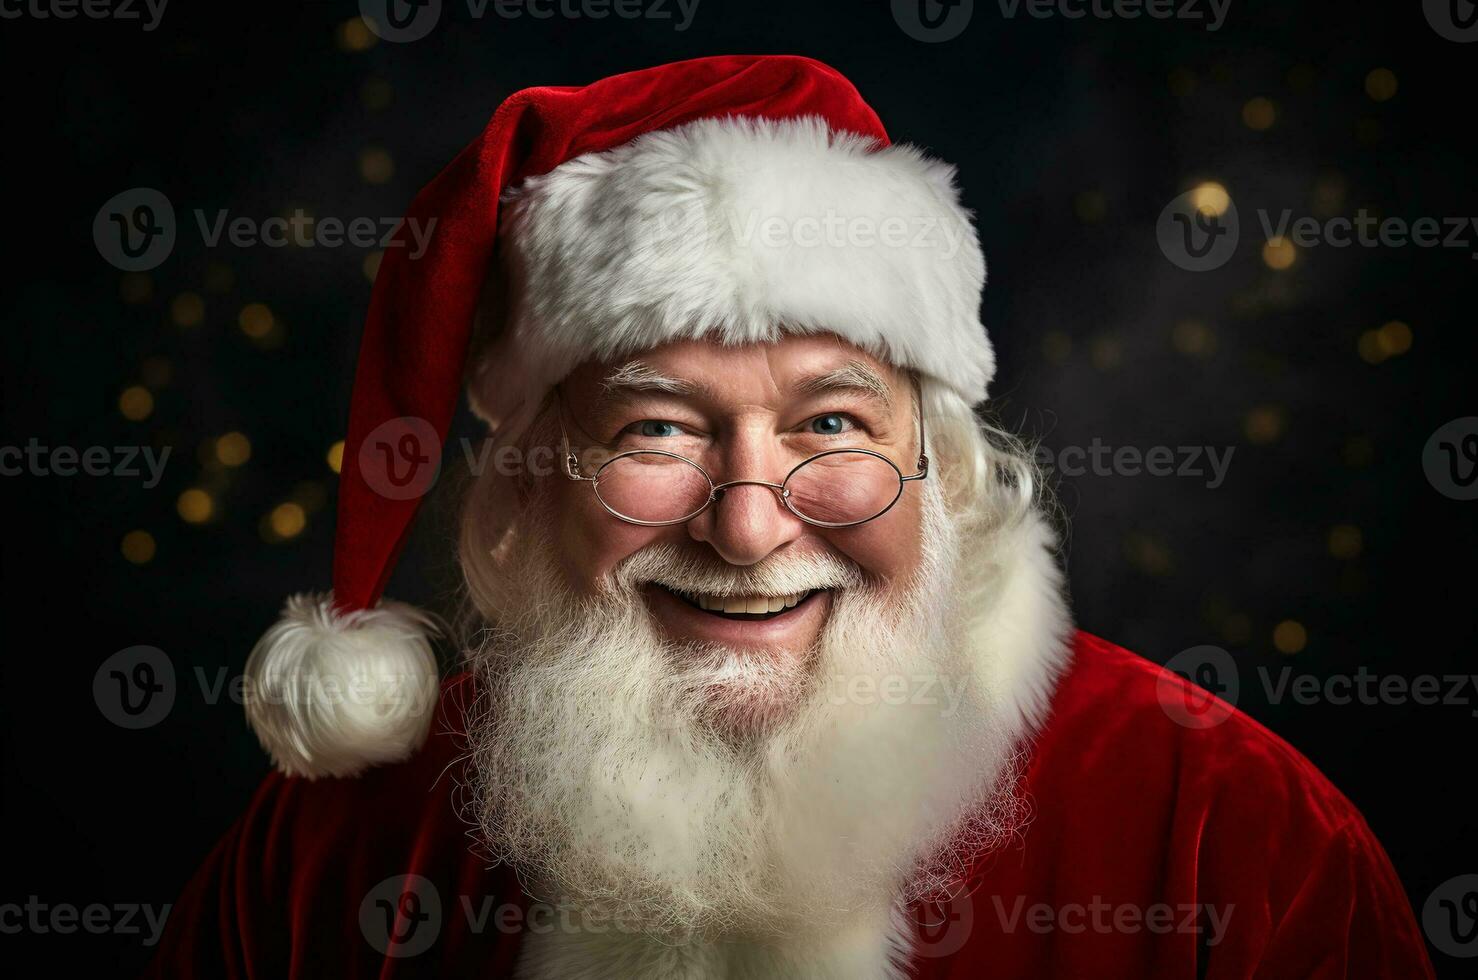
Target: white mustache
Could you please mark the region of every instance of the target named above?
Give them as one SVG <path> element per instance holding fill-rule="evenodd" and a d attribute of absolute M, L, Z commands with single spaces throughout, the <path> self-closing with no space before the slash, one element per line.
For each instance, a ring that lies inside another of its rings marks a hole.
<path fill-rule="evenodd" d="M 823 589 L 859 587 L 864 580 L 861 570 L 854 563 L 824 552 L 771 556 L 753 565 L 737 566 L 679 551 L 671 545 L 659 544 L 642 549 L 622 561 L 611 575 L 619 588 L 631 592 L 650 582 L 681 593 L 721 596 L 785 595 Z"/>

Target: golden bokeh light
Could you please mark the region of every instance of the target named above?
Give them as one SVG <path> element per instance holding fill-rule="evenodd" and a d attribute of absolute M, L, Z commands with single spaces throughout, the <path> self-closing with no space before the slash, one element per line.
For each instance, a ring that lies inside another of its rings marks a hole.
<path fill-rule="evenodd" d="M 383 250 L 375 250 L 366 254 L 363 260 L 361 268 L 366 279 L 371 283 L 375 281 L 384 256 Z"/>
<path fill-rule="evenodd" d="M 197 524 L 206 522 L 214 515 L 215 509 L 214 500 L 208 492 L 199 488 L 190 488 L 181 493 L 177 500 L 177 511 L 180 517 L 188 523 Z"/>
<path fill-rule="evenodd" d="M 1190 192 L 1191 205 L 1199 212 L 1209 217 L 1220 217 L 1227 211 L 1231 203 L 1230 195 L 1223 185 L 1214 181 L 1207 181 L 1199 184 Z"/>
<path fill-rule="evenodd" d="M 1254 444 L 1263 445 L 1271 444 L 1279 439 L 1285 431 L 1286 423 L 1284 412 L 1278 406 L 1260 406 L 1251 410 L 1244 419 L 1244 432 L 1248 440 Z"/>
<path fill-rule="evenodd" d="M 1365 91 L 1370 98 L 1377 102 L 1385 102 L 1395 97 L 1399 88 L 1399 82 L 1394 72 L 1385 68 L 1377 68 L 1368 73 L 1365 79 Z"/>
<path fill-rule="evenodd" d="M 1176 351 L 1187 356 L 1198 357 L 1206 357 L 1215 352 L 1217 344 L 1215 334 L 1208 325 L 1199 320 L 1189 319 L 1177 322 L 1172 329 L 1172 345 Z"/>
<path fill-rule="evenodd" d="M 1242 109 L 1242 118 L 1245 125 L 1255 131 L 1265 131 L 1273 127 L 1277 119 L 1277 109 L 1272 101 L 1264 97 L 1256 97 L 1245 103 Z"/>
<path fill-rule="evenodd" d="M 214 451 L 216 459 L 225 466 L 234 467 L 243 465 L 250 459 L 252 450 L 250 440 L 242 433 L 234 431 L 223 435 L 215 441 Z"/>
<path fill-rule="evenodd" d="M 1377 333 L 1378 343 L 1387 356 L 1397 356 L 1410 350 L 1413 340 L 1411 328 L 1402 321 L 1391 321 L 1382 326 Z"/>
<path fill-rule="evenodd" d="M 382 148 L 373 147 L 364 149 L 360 154 L 358 163 L 361 176 L 367 183 L 378 185 L 387 183 L 395 173 L 394 161 L 389 152 Z"/>
<path fill-rule="evenodd" d="M 1307 632 L 1303 625 L 1293 620 L 1287 620 L 1280 622 L 1273 630 L 1273 642 L 1276 649 L 1280 652 L 1286 654 L 1295 654 L 1304 650 L 1307 645 Z"/>
<path fill-rule="evenodd" d="M 270 540 L 282 541 L 292 539 L 302 533 L 306 526 L 307 516 L 303 507 L 295 502 L 286 502 L 277 506 L 266 516 L 266 537 Z"/>
<path fill-rule="evenodd" d="M 1362 331 L 1357 343 L 1357 351 L 1362 360 L 1369 364 L 1375 365 L 1408 352 L 1413 344 L 1413 335 L 1410 327 L 1402 321 L 1390 321 L 1378 329 Z"/>
<path fill-rule="evenodd" d="M 126 560 L 136 565 L 142 565 L 151 561 L 155 556 L 157 550 L 155 540 L 149 532 L 141 530 L 127 532 L 122 539 L 120 549 L 123 556 Z"/>
<path fill-rule="evenodd" d="M 255 302 L 248 304 L 242 308 L 238 316 L 238 323 L 241 330 L 250 338 L 259 340 L 268 336 L 272 331 L 275 323 L 275 319 L 271 311 L 265 304 Z"/>
<path fill-rule="evenodd" d="M 192 328 L 197 327 L 204 321 L 205 309 L 204 301 L 198 293 L 192 292 L 184 292 L 175 297 L 171 304 L 171 319 L 175 325 L 184 328 Z"/>
<path fill-rule="evenodd" d="M 1283 271 L 1292 267 L 1297 259 L 1297 251 L 1292 242 L 1281 236 L 1274 236 L 1265 242 L 1262 249 L 1262 257 L 1265 264 L 1271 269 L 1278 271 Z"/>
<path fill-rule="evenodd" d="M 118 404 L 119 410 L 124 417 L 131 421 L 141 421 L 148 418 L 152 414 L 154 407 L 154 400 L 152 395 L 146 387 L 134 385 L 124 389 L 119 398 Z"/>
<path fill-rule="evenodd" d="M 352 17 L 339 24 L 335 32 L 336 43 L 340 50 L 353 53 L 362 52 L 374 46 L 378 38 L 361 17 Z"/>
<path fill-rule="evenodd" d="M 332 471 L 337 474 L 341 472 L 342 461 L 344 449 L 344 441 L 340 440 L 333 443 L 328 449 L 326 453 L 326 460 L 327 464 Z"/>
<path fill-rule="evenodd" d="M 1385 360 L 1386 356 L 1381 347 L 1377 330 L 1367 330 L 1362 332 L 1357 342 L 1357 352 L 1362 360 L 1369 364 L 1378 364 Z"/>

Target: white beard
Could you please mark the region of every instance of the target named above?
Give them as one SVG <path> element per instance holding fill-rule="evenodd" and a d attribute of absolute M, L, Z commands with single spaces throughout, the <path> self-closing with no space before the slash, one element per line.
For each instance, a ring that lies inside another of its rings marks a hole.
<path fill-rule="evenodd" d="M 916 580 L 888 594 L 848 562 L 822 554 L 737 567 L 660 547 L 637 553 L 618 568 L 605 594 L 584 600 L 570 593 L 548 552 L 548 506 L 536 500 L 519 520 L 491 578 L 497 612 L 483 647 L 470 656 L 483 698 L 470 723 L 473 805 L 488 856 L 513 864 L 538 898 L 670 944 L 735 940 L 766 945 L 887 920 L 902 902 L 943 892 L 958 878 L 960 859 L 1014 833 L 1024 809 L 1014 794 L 1021 708 L 1002 710 L 1009 693 L 990 689 L 969 648 L 972 566 L 935 482 L 925 482 L 923 556 Z M 809 656 L 758 659 L 718 647 L 662 640 L 637 589 L 655 579 L 697 592 L 791 592 L 836 586 L 828 622 Z"/>

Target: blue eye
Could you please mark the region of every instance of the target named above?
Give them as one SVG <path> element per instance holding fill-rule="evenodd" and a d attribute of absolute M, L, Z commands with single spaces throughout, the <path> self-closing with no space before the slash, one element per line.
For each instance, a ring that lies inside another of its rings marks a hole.
<path fill-rule="evenodd" d="M 849 419 L 846 415 L 839 413 L 830 413 L 813 418 L 810 422 L 810 428 L 813 433 L 824 435 L 835 435 L 849 430 L 851 424 Z"/>
<path fill-rule="evenodd" d="M 674 423 L 657 420 L 645 420 L 637 424 L 637 432 L 640 436 L 657 438 L 670 437 L 679 434 L 680 430 Z"/>

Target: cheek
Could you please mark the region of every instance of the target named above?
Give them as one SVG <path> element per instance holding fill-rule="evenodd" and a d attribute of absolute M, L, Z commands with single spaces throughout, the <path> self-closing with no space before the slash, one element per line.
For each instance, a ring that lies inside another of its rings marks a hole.
<path fill-rule="evenodd" d="M 630 524 L 612 517 L 600 504 L 588 485 L 562 481 L 552 495 L 559 565 L 564 571 L 567 582 L 576 594 L 589 595 L 597 591 L 597 586 L 622 560 L 646 546 L 671 535 L 675 531 L 681 533 L 682 528 L 648 528 Z"/>
<path fill-rule="evenodd" d="M 834 547 L 860 566 L 866 574 L 893 586 L 903 586 L 911 577 L 921 564 L 921 509 L 916 495 L 905 489 L 905 496 L 886 514 L 871 522 L 852 529 L 827 532 L 827 536 Z"/>

